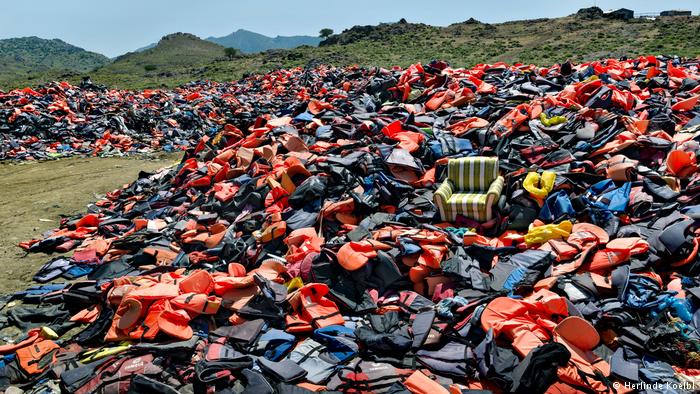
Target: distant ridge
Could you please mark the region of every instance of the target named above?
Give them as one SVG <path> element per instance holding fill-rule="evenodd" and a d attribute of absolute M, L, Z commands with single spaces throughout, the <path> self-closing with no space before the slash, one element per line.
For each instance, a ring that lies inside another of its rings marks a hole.
<path fill-rule="evenodd" d="M 59 39 L 46 39 L 34 37 L 28 37 L 4 39 L 0 40 L 0 81 L 20 75 L 29 78 L 47 73 L 76 73 L 89 72 L 106 64 L 110 61 L 106 56 L 96 53 L 87 51 L 83 49 L 69 44 Z"/>
<path fill-rule="evenodd" d="M 224 46 L 238 49 L 244 53 L 254 53 L 266 51 L 272 49 L 290 49 L 305 45 L 312 46 L 318 46 L 322 38 L 309 36 L 282 36 L 270 37 L 244 29 L 240 29 L 228 35 L 221 37 L 210 37 L 205 40 Z"/>

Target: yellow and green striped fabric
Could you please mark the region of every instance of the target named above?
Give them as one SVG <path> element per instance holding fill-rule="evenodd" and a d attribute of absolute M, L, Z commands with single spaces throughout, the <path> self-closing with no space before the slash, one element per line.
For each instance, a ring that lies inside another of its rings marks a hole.
<path fill-rule="evenodd" d="M 491 184 L 488 189 L 487 194 L 490 198 L 491 196 L 492 202 L 496 202 L 500 197 L 504 186 L 504 179 L 502 176 L 498 176 Z"/>
<path fill-rule="evenodd" d="M 496 203 L 500 197 L 504 186 L 504 178 L 499 176 L 498 159 L 490 157 L 471 157 L 469 158 L 452 159 L 448 161 L 448 173 L 447 178 L 440 186 L 434 194 L 434 200 L 442 219 L 446 221 L 455 221 L 458 214 L 479 221 L 489 221 L 492 217 L 492 205 Z"/>
<path fill-rule="evenodd" d="M 486 210 L 487 206 L 487 194 L 473 193 L 464 193 L 462 194 L 453 194 L 447 203 L 450 208 L 450 211 L 455 212 L 455 218 L 457 214 L 461 214 L 467 217 L 480 221 L 486 220 L 487 214 Z"/>
<path fill-rule="evenodd" d="M 450 180 L 445 180 L 440 186 L 434 194 L 434 199 L 439 211 L 441 217 L 444 218 L 452 217 L 454 214 L 450 211 L 450 207 L 448 205 L 448 201 L 452 195 L 453 191 L 453 187 Z"/>
<path fill-rule="evenodd" d="M 468 158 L 450 159 L 448 162 L 448 179 L 452 181 L 457 191 L 480 192 L 484 192 L 489 188 L 491 184 L 498 176 L 498 158 L 492 157 L 466 157 Z"/>

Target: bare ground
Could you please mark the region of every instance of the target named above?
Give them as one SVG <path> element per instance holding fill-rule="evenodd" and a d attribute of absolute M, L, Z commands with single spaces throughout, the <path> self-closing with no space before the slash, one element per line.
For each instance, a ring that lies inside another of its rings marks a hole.
<path fill-rule="evenodd" d="M 84 211 L 87 204 L 97 200 L 98 196 L 135 180 L 139 171 L 152 171 L 178 162 L 182 154 L 160 154 L 146 158 L 74 158 L 36 163 L 18 164 L 0 164 L 0 294 L 24 289 L 33 283 L 32 278 L 37 269 L 52 257 L 41 253 L 27 255 L 16 245 L 22 241 L 38 237 L 44 232 L 58 226 L 61 214 L 68 215 Z"/>

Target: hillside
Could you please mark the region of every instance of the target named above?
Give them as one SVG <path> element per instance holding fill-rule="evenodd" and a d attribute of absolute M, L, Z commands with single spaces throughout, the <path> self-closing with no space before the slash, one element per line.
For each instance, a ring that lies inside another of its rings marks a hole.
<path fill-rule="evenodd" d="M 320 43 L 321 39 L 317 37 L 307 36 L 282 36 L 270 37 L 244 29 L 240 29 L 228 35 L 221 37 L 210 37 L 205 40 L 224 46 L 238 49 L 244 53 L 255 53 L 273 49 L 289 49 L 298 47 L 303 45 L 316 46 Z"/>
<path fill-rule="evenodd" d="M 0 85 L 7 81 L 20 77 L 30 82 L 34 78 L 40 78 L 47 74 L 55 74 L 75 72 L 79 73 L 88 72 L 108 63 L 109 59 L 103 55 L 87 51 L 58 39 L 44 39 L 36 37 L 24 37 L 0 40 Z"/>
<path fill-rule="evenodd" d="M 205 65 L 219 61 L 225 57 L 224 47 L 201 39 L 191 34 L 185 33 L 175 33 L 164 37 L 153 47 L 140 52 L 131 52 L 118 57 L 111 63 L 91 74 L 94 81 L 103 83 L 130 86 L 138 85 L 142 81 L 148 81 L 154 86 L 158 86 L 163 83 L 171 84 L 175 81 L 182 82 L 190 80 L 207 71 Z"/>
<path fill-rule="evenodd" d="M 222 47 L 189 35 L 169 43 L 165 39 L 156 47 L 138 54 L 125 55 L 92 75 L 94 81 L 118 87 L 135 88 L 170 86 L 197 79 L 234 80 L 249 72 L 261 72 L 279 67 L 302 66 L 313 60 L 340 65 L 354 64 L 382 66 L 406 66 L 417 61 L 426 62 L 432 59 L 443 59 L 455 66 L 466 66 L 478 63 L 499 61 L 548 64 L 569 59 L 574 61 L 593 60 L 603 57 L 636 56 L 644 54 L 670 54 L 691 57 L 700 55 L 700 17 L 665 17 L 654 20 L 638 19 L 627 21 L 606 19 L 574 14 L 567 17 L 487 24 L 472 19 L 445 27 L 408 23 L 403 21 L 372 26 L 356 26 L 330 38 L 316 47 L 305 46 L 287 50 L 270 50 L 262 53 L 242 55 L 229 60 L 224 56 Z M 16 86 L 36 82 L 18 79 L 11 85 Z M 154 71 L 145 71 L 144 67 L 149 64 L 157 66 Z M 76 75 L 69 80 L 80 79 Z"/>

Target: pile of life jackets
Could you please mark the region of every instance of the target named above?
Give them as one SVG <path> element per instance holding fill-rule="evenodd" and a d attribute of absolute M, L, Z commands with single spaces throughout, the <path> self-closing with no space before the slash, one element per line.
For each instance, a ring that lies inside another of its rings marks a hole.
<path fill-rule="evenodd" d="M 77 85 L 72 85 L 66 82 L 54 82 L 35 88 L 14 89 L 6 93 L 0 90 L 0 161 L 46 160 L 78 155 L 107 157 L 149 153 L 159 151 L 173 152 L 186 150 L 196 145 L 202 136 L 214 133 L 225 122 L 224 117 L 231 105 L 240 104 L 235 98 L 243 87 L 225 83 L 207 82 L 194 82 L 173 90 L 151 89 L 140 91 L 117 90 L 94 84 L 88 79 Z"/>
<path fill-rule="evenodd" d="M 321 66 L 277 71 L 225 84 L 190 84 L 174 91 L 115 92 L 110 102 L 94 102 L 93 112 L 135 97 L 159 97 L 174 116 L 184 101 L 208 113 L 212 130 L 187 149 L 179 165 L 146 174 L 90 205 L 86 213 L 63 219 L 58 229 L 19 245 L 29 252 L 53 254 L 26 290 L 0 297 L 0 327 L 8 340 L 0 348 L 0 388 L 17 392 L 137 393 L 214 392 L 277 393 L 339 392 L 364 393 L 561 393 L 696 392 L 700 386 L 700 171 L 700 62 L 686 59 L 649 56 L 546 67 L 500 63 L 455 69 L 440 61 L 393 69 Z M 448 159 L 467 156 L 496 156 L 505 184 L 491 221 L 479 222 L 459 215 L 454 222 L 441 222 L 432 195 L 446 176 Z"/>

